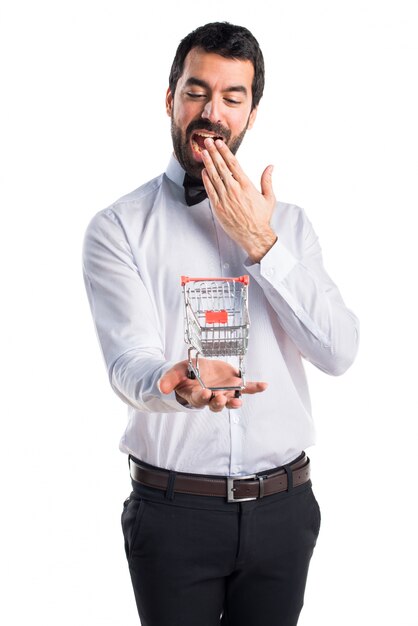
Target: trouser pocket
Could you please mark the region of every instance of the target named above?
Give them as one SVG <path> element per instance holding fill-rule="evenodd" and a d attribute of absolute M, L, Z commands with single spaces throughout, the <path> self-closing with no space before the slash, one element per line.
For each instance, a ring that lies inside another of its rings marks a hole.
<path fill-rule="evenodd" d="M 125 551 L 127 559 L 129 560 L 139 529 L 144 510 L 145 502 L 135 494 L 131 494 L 131 496 L 125 500 L 121 517 L 121 522 L 124 539 Z"/>

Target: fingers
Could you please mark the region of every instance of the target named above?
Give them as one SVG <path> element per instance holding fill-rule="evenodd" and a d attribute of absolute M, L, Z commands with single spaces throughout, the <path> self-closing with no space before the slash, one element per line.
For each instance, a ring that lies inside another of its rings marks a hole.
<path fill-rule="evenodd" d="M 224 408 L 231 409 L 239 409 L 242 405 L 242 400 L 235 397 L 234 392 L 222 392 L 220 393 L 212 394 L 213 397 L 209 398 L 208 405 L 209 409 L 214 412 L 221 412 Z M 243 394 L 247 394 L 251 395 L 265 391 L 268 385 L 264 382 L 249 382 L 241 392 Z"/>
<path fill-rule="evenodd" d="M 273 165 L 268 165 L 264 171 L 261 177 L 261 191 L 266 200 L 273 201 L 275 200 L 275 194 L 274 196 L 272 181 Z"/>
<path fill-rule="evenodd" d="M 213 206 L 217 204 L 220 198 L 222 197 L 221 190 L 218 192 L 215 188 L 206 169 L 202 169 L 202 180 L 206 190 L 208 196 Z M 218 185 L 222 185 L 222 181 L 219 180 Z"/>
<path fill-rule="evenodd" d="M 206 388 L 198 388 L 192 395 L 190 402 L 195 408 L 203 408 L 206 406 L 213 412 L 217 413 L 222 411 L 225 407 L 230 408 L 238 408 L 242 404 L 240 401 L 236 402 L 232 402 L 233 398 L 231 396 L 230 392 L 219 391 L 215 392 L 211 392 L 211 390 Z"/>
<path fill-rule="evenodd" d="M 206 403 L 209 409 L 213 412 L 221 412 L 224 408 L 231 409 L 239 409 L 242 405 L 242 400 L 235 397 L 235 391 L 218 391 L 213 393 L 207 398 Z M 265 391 L 268 385 L 264 382 L 248 382 L 245 387 L 241 392 L 243 394 L 247 394 L 251 395 Z"/>
<path fill-rule="evenodd" d="M 233 187 L 237 182 L 242 184 L 248 181 L 248 179 L 240 166 L 238 161 L 235 156 L 230 150 L 223 140 L 218 140 L 214 141 L 208 137 L 205 141 L 206 148 L 202 154 L 206 170 L 210 182 L 217 192 L 222 192 L 223 189 Z M 261 177 L 261 191 L 263 196 L 269 201 L 275 201 L 272 182 L 273 165 L 269 165 L 265 169 Z"/>
<path fill-rule="evenodd" d="M 161 392 L 165 394 L 169 394 L 175 390 L 175 388 L 187 378 L 187 363 L 184 361 L 176 364 L 169 370 L 163 375 L 159 381 L 159 387 Z"/>
<path fill-rule="evenodd" d="M 203 408 L 210 405 L 215 402 L 214 401 L 213 395 L 210 389 L 200 387 L 200 383 L 199 386 L 192 390 L 190 401 L 190 404 L 196 408 Z"/>
<path fill-rule="evenodd" d="M 224 408 L 233 409 L 238 408 L 242 406 L 242 401 L 239 399 L 234 397 L 233 392 L 218 392 L 211 395 L 213 396 L 210 400 L 208 404 L 208 408 L 213 412 L 221 412 Z"/>
<path fill-rule="evenodd" d="M 160 391 L 165 395 L 174 392 L 188 404 L 196 408 L 203 408 L 207 406 L 212 412 L 221 412 L 224 408 L 235 409 L 242 406 L 242 399 L 234 397 L 234 391 L 222 389 L 215 391 L 201 386 L 198 380 L 188 378 L 188 361 L 183 361 L 176 364 L 163 375 L 159 382 Z M 201 360 L 201 366 L 205 368 L 213 386 L 218 386 L 225 384 L 232 386 L 239 384 L 239 378 L 231 366 L 220 361 Z M 254 394 L 265 391 L 267 384 L 263 382 L 248 382 L 241 394 Z"/>
<path fill-rule="evenodd" d="M 268 384 L 264 382 L 248 382 L 245 387 L 242 391 L 242 394 L 250 394 L 250 395 L 262 392 L 266 390 L 268 386 Z"/>
<path fill-rule="evenodd" d="M 211 155 L 216 160 L 216 164 L 222 161 L 226 164 L 229 173 L 232 175 L 233 179 L 241 183 L 247 178 L 244 172 L 241 168 L 237 159 L 223 140 L 216 140 L 214 143 L 212 140 L 212 145 L 209 144 L 209 151 Z"/>
<path fill-rule="evenodd" d="M 239 165 L 237 160 L 223 141 L 219 140 L 206 139 L 205 142 L 206 149 L 202 152 L 202 155 L 207 173 L 211 182 L 217 191 L 221 192 L 226 189 L 236 186 L 238 183 L 242 183 L 245 176 Z"/>
<path fill-rule="evenodd" d="M 212 393 L 213 397 L 210 401 L 209 400 L 208 407 L 212 412 L 220 412 L 225 408 L 227 401 L 226 397 L 222 394 L 218 393 L 220 394 L 213 394 Z"/>

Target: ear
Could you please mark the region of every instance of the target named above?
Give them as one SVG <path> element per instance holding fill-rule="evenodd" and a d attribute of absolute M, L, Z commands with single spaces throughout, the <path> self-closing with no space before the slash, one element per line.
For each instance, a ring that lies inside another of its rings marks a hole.
<path fill-rule="evenodd" d="M 173 96 L 172 96 L 170 88 L 168 88 L 166 94 L 166 111 L 168 116 L 171 117 L 172 113 L 173 105 Z"/>
<path fill-rule="evenodd" d="M 249 118 L 249 120 L 247 128 L 248 130 L 252 128 L 253 126 L 257 115 L 258 107 L 255 107 L 251 112 Z"/>

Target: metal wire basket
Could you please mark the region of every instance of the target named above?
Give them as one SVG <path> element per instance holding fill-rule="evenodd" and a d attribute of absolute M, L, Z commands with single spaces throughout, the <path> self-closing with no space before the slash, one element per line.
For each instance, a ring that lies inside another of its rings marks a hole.
<path fill-rule="evenodd" d="M 240 277 L 228 278 L 194 278 L 185 276 L 181 276 L 181 284 L 183 288 L 185 317 L 185 342 L 189 345 L 188 356 L 190 377 L 198 379 L 203 388 L 207 388 L 200 375 L 198 360 L 199 355 L 206 357 L 236 357 L 238 361 L 238 368 L 241 379 L 241 386 L 207 387 L 212 390 L 236 390 L 236 396 L 245 386 L 245 380 L 244 357 L 247 352 L 249 332 L 248 293 L 249 276 L 245 275 Z"/>

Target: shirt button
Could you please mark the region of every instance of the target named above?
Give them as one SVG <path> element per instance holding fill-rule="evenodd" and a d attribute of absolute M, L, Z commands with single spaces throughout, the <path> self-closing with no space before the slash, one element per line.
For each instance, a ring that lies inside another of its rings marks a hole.
<path fill-rule="evenodd" d="M 236 415 L 235 414 L 232 418 L 232 420 L 234 424 L 238 424 L 240 420 L 240 418 Z"/>
<path fill-rule="evenodd" d="M 229 263 L 225 262 L 224 264 L 223 262 L 223 269 L 228 270 L 230 266 Z"/>
<path fill-rule="evenodd" d="M 238 474 L 240 472 L 241 468 L 240 466 L 237 466 L 233 467 L 233 470 L 234 474 Z"/>
<path fill-rule="evenodd" d="M 270 268 L 272 267 L 268 268 L 267 267 L 266 274 L 268 276 L 273 276 L 274 272 L 274 268 Z"/>

